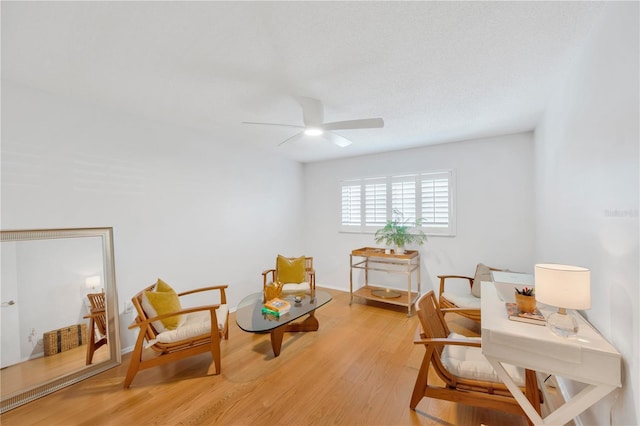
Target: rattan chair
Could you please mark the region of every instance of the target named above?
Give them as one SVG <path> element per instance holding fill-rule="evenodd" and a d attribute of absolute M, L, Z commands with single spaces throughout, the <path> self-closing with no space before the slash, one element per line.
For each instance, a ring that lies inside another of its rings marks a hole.
<path fill-rule="evenodd" d="M 196 289 L 176 294 L 180 297 L 201 292 L 218 292 L 217 301 L 220 303 L 184 309 L 175 312 L 149 317 L 143 308 L 143 294 L 147 291 L 153 291 L 155 285 L 151 285 L 131 298 L 137 313 L 137 317 L 129 329 L 139 328 L 139 332 L 131 358 L 124 384 L 124 388 L 128 388 L 136 375 L 138 371 L 158 366 L 208 351 L 212 354 L 213 360 L 207 374 L 221 374 L 221 353 L 220 348 L 221 338 L 228 339 L 228 311 L 225 289 L 229 286 L 225 285 L 214 286 Z M 154 322 L 179 315 L 186 315 L 186 321 L 176 329 L 159 333 L 154 326 Z M 145 340 L 149 349 L 155 352 L 155 356 L 142 356 L 145 349 Z M 196 321 L 205 321 L 205 327 L 207 320 L 211 321 L 208 328 L 200 326 Z"/>
<path fill-rule="evenodd" d="M 456 313 L 477 322 L 481 322 L 481 312 L 480 308 L 481 300 L 480 285 L 481 281 L 493 281 L 490 271 L 504 271 L 500 269 L 486 266 L 481 263 L 477 265 L 474 277 L 459 275 L 439 275 L 440 283 L 438 300 L 443 315 L 449 313 Z M 454 285 L 458 286 L 458 290 L 450 291 L 446 291 L 448 282 L 448 289 L 451 290 Z"/>
<path fill-rule="evenodd" d="M 263 291 L 266 290 L 267 285 L 271 283 L 282 282 L 282 293 L 294 293 L 315 290 L 315 271 L 313 265 L 313 257 L 304 257 L 304 279 L 298 282 L 282 281 L 281 282 L 278 265 L 282 259 L 292 261 L 300 258 L 287 257 L 279 256 L 280 259 L 276 259 L 276 267 L 271 269 L 264 270 L 262 273 L 263 279 Z"/>
<path fill-rule="evenodd" d="M 418 299 L 415 304 L 416 312 L 420 322 L 414 343 L 425 347 L 425 354 L 415 384 L 409 407 L 414 410 L 422 398 L 433 398 L 445 400 L 517 414 L 526 415 L 507 388 L 500 380 L 488 361 L 481 353 L 481 343 L 479 339 L 468 338 L 450 333 L 433 291 L 429 291 Z M 535 389 L 535 391 L 525 391 L 525 393 L 539 413 L 541 398 L 535 371 L 524 370 L 511 366 L 506 366 L 512 376 L 517 375 L 524 382 L 528 383 L 527 389 Z M 434 372 L 443 384 L 434 384 L 436 378 L 429 383 L 430 372 Z"/>
<path fill-rule="evenodd" d="M 105 307 L 105 293 L 92 293 L 87 294 L 90 304 L 90 314 L 83 318 L 89 319 L 89 335 L 86 358 L 86 365 L 91 365 L 95 351 L 99 348 L 107 343 L 107 331 Z"/>

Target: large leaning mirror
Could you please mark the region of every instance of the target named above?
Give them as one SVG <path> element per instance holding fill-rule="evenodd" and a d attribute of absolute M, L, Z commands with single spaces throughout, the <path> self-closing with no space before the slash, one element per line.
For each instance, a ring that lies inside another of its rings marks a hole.
<path fill-rule="evenodd" d="M 0 333 L 0 373 L 1 413 L 116 366 L 121 362 L 112 228 L 79 228 L 74 229 L 20 230 L 1 230 Z"/>

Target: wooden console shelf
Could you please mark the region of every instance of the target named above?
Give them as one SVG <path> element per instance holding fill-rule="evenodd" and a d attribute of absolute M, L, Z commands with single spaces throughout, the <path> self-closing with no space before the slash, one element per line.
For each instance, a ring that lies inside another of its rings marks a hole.
<path fill-rule="evenodd" d="M 363 247 L 352 251 L 350 255 L 350 305 L 353 301 L 354 296 L 385 303 L 407 307 L 407 315 L 411 316 L 413 305 L 420 295 L 421 288 L 420 277 L 420 253 L 416 250 L 406 250 L 404 254 L 387 253 L 381 248 Z M 403 274 L 407 276 L 407 291 L 369 285 L 369 271 L 379 271 L 388 273 Z M 354 268 L 364 270 L 364 286 L 354 290 L 353 275 Z M 415 271 L 417 290 L 412 289 L 412 276 Z M 400 295 L 396 297 L 385 297 L 385 292 L 394 292 Z"/>

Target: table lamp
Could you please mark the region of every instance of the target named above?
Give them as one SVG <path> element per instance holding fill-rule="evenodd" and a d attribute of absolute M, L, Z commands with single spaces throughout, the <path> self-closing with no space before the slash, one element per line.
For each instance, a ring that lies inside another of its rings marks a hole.
<path fill-rule="evenodd" d="M 536 264 L 535 269 L 535 292 L 536 300 L 545 304 L 557 307 L 558 311 L 548 315 L 547 324 L 554 333 L 564 337 L 568 337 L 577 334 L 578 324 L 575 318 L 567 313 L 566 309 L 587 309 L 591 308 L 590 283 L 590 270 L 585 268 L 575 266 L 554 264 Z"/>
<path fill-rule="evenodd" d="M 94 276 L 90 276 L 86 278 L 85 282 L 86 288 L 91 289 L 91 291 L 95 292 L 98 287 L 100 286 L 101 282 L 101 278 L 98 274 Z"/>

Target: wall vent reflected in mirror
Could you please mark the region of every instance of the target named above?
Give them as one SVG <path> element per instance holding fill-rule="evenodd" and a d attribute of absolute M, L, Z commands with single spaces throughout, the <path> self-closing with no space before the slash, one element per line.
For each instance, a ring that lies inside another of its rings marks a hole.
<path fill-rule="evenodd" d="M 113 228 L 48 229 L 36 230 L 1 230 L 0 333 L 0 413 L 4 412 L 116 366 L 121 362 L 113 241 Z"/>

